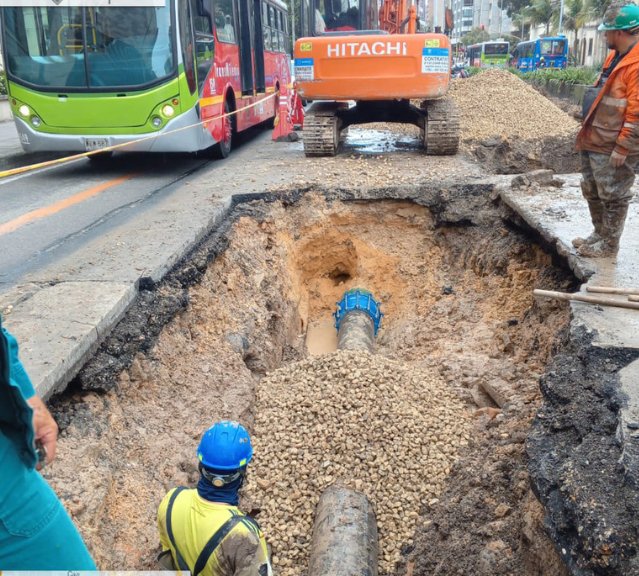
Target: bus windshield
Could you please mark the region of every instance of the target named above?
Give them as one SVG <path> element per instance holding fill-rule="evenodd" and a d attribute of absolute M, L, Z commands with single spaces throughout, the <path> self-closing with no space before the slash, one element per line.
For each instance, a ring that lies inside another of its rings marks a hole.
<path fill-rule="evenodd" d="M 540 50 L 541 55 L 546 56 L 563 56 L 565 51 L 566 41 L 564 40 L 542 40 Z"/>
<path fill-rule="evenodd" d="M 509 43 L 486 43 L 484 46 L 484 53 L 486 56 L 503 55 L 507 55 L 509 50 Z"/>
<path fill-rule="evenodd" d="M 169 2 L 163 7 L 19 7 L 5 8 L 2 13 L 4 35 L 3 42 L 9 78 L 46 89 L 116 89 L 142 86 L 174 74 L 176 69 L 171 21 L 171 8 Z"/>

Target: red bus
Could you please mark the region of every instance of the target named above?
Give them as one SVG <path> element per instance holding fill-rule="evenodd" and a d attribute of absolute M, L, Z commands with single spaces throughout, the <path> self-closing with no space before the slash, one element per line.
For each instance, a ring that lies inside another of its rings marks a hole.
<path fill-rule="evenodd" d="M 9 96 L 22 145 L 26 151 L 95 151 L 128 142 L 125 150 L 163 152 L 190 152 L 210 149 L 223 158 L 230 153 L 234 134 L 275 117 L 279 90 L 284 93 L 290 82 L 290 52 L 286 5 L 280 0 L 169 0 L 161 7 L 84 6 L 8 7 L 2 9 L 2 38 Z M 238 113 L 226 118 L 216 118 L 226 111 Z M 200 123 L 213 118 L 203 129 Z"/>

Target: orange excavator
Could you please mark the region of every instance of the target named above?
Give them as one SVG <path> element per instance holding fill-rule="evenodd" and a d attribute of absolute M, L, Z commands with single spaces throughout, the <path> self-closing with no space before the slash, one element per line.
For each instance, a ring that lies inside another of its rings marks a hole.
<path fill-rule="evenodd" d="M 426 153 L 433 155 L 454 155 L 459 147 L 459 116 L 453 101 L 447 97 L 451 74 L 451 45 L 448 37 L 441 33 L 419 33 L 416 7 L 407 0 L 384 0 L 379 11 L 377 0 L 302 0 L 301 20 L 303 37 L 296 41 L 294 53 L 296 80 L 300 97 L 313 102 L 305 115 L 303 134 L 304 149 L 306 156 L 331 156 L 337 154 L 342 134 L 350 125 L 374 122 L 410 123 L 420 127 Z M 447 10 L 447 26 L 452 27 L 451 14 Z M 418 106 L 410 100 L 420 101 Z"/>

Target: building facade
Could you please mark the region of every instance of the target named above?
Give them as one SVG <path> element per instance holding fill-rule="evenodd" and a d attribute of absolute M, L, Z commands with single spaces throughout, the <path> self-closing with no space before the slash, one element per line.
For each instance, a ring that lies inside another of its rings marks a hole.
<path fill-rule="evenodd" d="M 502 0 L 450 0 L 453 12 L 455 25 L 452 36 L 453 40 L 459 40 L 474 28 L 482 28 L 494 37 L 510 33 L 513 25 L 511 20 L 508 16 L 506 10 L 502 9 Z"/>

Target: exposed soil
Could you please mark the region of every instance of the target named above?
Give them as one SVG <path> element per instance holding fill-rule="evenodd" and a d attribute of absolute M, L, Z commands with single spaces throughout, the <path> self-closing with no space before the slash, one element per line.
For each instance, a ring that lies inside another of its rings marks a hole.
<path fill-rule="evenodd" d="M 237 208 L 234 225 L 208 241 L 161 286 L 151 287 L 76 382 L 75 390 L 53 404 L 62 429 L 59 458 L 45 474 L 74 517 L 102 569 L 152 568 L 157 545 L 155 510 L 164 493 L 175 484 L 191 485 L 197 478 L 195 450 L 200 433 L 217 418 L 234 418 L 253 426 L 255 383 L 266 373 L 307 356 L 304 335 L 309 324 L 326 318 L 345 289 L 363 285 L 382 301 L 386 318 L 378 340 L 378 353 L 442 379 L 474 418 L 470 444 L 439 489 L 443 492 L 421 509 L 416 540 L 398 546 L 405 562 L 413 563 L 415 574 L 554 574 L 538 568 L 557 565 L 556 551 L 541 529 L 541 507 L 530 494 L 523 445 L 531 418 L 539 404 L 538 378 L 551 353 L 554 336 L 568 323 L 568 309 L 532 300 L 532 287 L 568 288 L 573 280 L 554 266 L 550 256 L 519 232 L 507 225 L 485 186 L 415 190 L 415 203 L 381 199 L 397 192 L 380 192 L 377 202 L 359 201 L 353 192 L 288 197 L 285 201 L 255 202 Z M 250 499 L 244 498 L 245 509 L 259 509 L 267 493 L 250 484 Z M 266 532 L 276 555 L 284 544 L 277 528 Z M 85 392 L 102 372 L 99 392 Z"/>
<path fill-rule="evenodd" d="M 533 426 L 527 442 L 533 488 L 549 511 L 548 526 L 573 574 L 583 576 L 606 575 L 633 575 L 639 573 L 637 534 L 639 530 L 639 494 L 631 473 L 628 478 L 621 463 L 623 454 L 617 438 L 618 412 L 625 400 L 620 394 L 618 385 L 619 371 L 639 356 L 638 350 L 604 349 L 591 345 L 592 336 L 582 329 L 573 333 L 560 353 L 556 355 L 541 381 L 544 404 Z"/>

